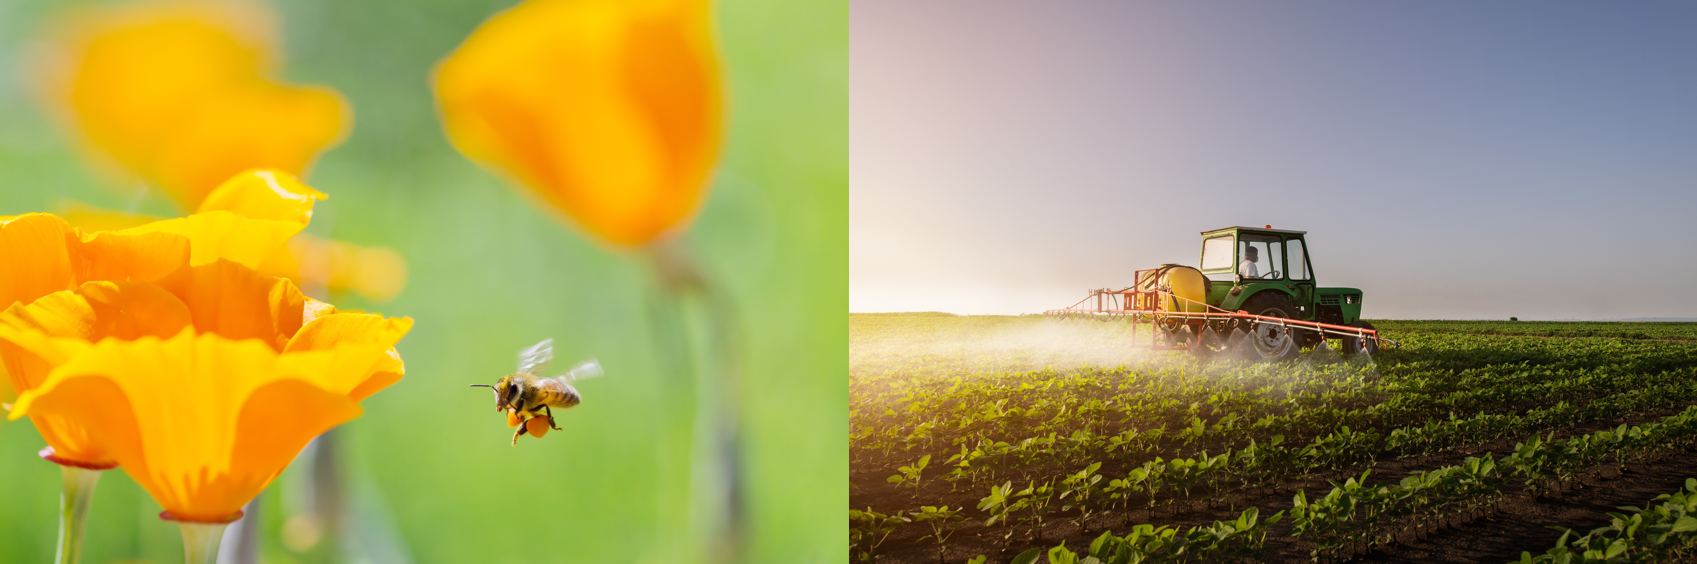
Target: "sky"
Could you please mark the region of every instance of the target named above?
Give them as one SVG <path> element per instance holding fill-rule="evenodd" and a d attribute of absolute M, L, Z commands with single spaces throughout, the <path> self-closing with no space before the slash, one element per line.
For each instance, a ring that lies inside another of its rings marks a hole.
<path fill-rule="evenodd" d="M 1166 263 L 1197 264 L 1202 231 L 1242 224 L 1305 231 L 1319 285 L 1361 288 L 1369 319 L 1604 319 L 1697 317 L 1697 233 L 1697 3 L 1463 2 L 1346 2 L 926 1 L 854 0 L 850 17 L 850 312 L 941 311 L 965 314 L 1027 314 L 1072 305 L 1093 288 L 1129 286 L 1134 271 Z"/>

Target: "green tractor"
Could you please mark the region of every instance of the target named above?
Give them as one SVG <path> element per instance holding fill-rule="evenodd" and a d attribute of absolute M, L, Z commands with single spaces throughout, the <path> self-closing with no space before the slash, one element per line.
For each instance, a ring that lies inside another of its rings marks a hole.
<path fill-rule="evenodd" d="M 1319 287 L 1304 240 L 1305 232 L 1238 226 L 1204 232 L 1199 268 L 1171 264 L 1136 272 L 1136 285 L 1121 290 L 1092 290 L 1091 296 L 1071 307 L 1046 313 L 1066 317 L 1129 318 L 1133 323 L 1133 346 L 1162 350 L 1183 349 L 1205 355 L 1229 352 L 1252 359 L 1275 360 L 1294 358 L 1302 349 L 1315 347 L 1328 338 L 1341 338 L 1345 353 L 1376 353 L 1382 345 L 1394 346 L 1396 342 L 1380 338 L 1374 327 L 1360 319 L 1363 291 L 1353 288 Z M 1147 344 L 1138 342 L 1136 325 L 1149 324 L 1152 330 Z"/>
<path fill-rule="evenodd" d="M 1319 287 L 1302 231 L 1237 226 L 1204 232 L 1199 270 L 1205 279 L 1206 303 L 1225 311 L 1373 330 L 1373 326 L 1360 318 L 1364 292 L 1357 288 Z M 1289 327 L 1299 349 L 1316 346 L 1326 334 L 1324 327 L 1311 327 L 1304 324 Z M 1377 339 L 1359 339 L 1358 335 L 1342 335 L 1346 351 L 1365 348 L 1370 352 L 1377 352 Z M 1261 341 L 1279 339 L 1271 325 L 1262 324 L 1251 338 Z M 1277 345 L 1265 349 L 1278 350 Z"/>

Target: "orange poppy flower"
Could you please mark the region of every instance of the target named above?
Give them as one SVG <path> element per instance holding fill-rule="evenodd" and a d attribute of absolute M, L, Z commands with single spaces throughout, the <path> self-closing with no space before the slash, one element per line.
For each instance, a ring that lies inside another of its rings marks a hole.
<path fill-rule="evenodd" d="M 164 507 L 173 519 L 192 522 L 228 522 L 274 478 L 313 436 L 360 415 L 357 402 L 401 379 L 405 367 L 392 346 L 410 329 L 412 320 L 360 313 L 337 313 L 333 307 L 304 296 L 286 279 L 268 277 L 235 262 L 220 260 L 209 264 L 186 267 L 153 282 L 93 282 L 0 312 L 0 350 L 15 381 L 26 383 L 10 418 L 31 417 L 59 458 L 75 461 L 116 461 Z"/>
<path fill-rule="evenodd" d="M 186 210 L 195 210 L 206 195 L 231 175 L 252 168 L 274 168 L 299 176 L 321 152 L 344 139 L 351 117 L 346 103 L 337 92 L 326 87 L 285 85 L 271 81 L 278 59 L 275 18 L 263 4 L 247 1 L 167 0 L 88 9 L 60 23 L 36 63 L 41 96 L 87 144 L 93 154 L 172 196 Z"/>
<path fill-rule="evenodd" d="M 487 20 L 435 69 L 434 88 L 446 134 L 457 149 L 472 159 L 506 175 L 595 236 L 618 247 L 648 244 L 689 221 L 699 208 L 721 144 L 721 83 L 718 59 L 710 38 L 710 4 L 700 0 L 596 1 L 530 0 Z"/>
<path fill-rule="evenodd" d="M 0 263 L 9 266 L 0 270 L 0 308 L 11 307 L 5 313 L 54 311 L 65 306 L 65 291 L 87 289 L 89 282 L 154 282 L 166 285 L 183 267 L 231 258 L 254 266 L 309 220 L 312 203 L 324 195 L 274 171 L 255 171 L 232 179 L 213 193 L 201 214 L 118 231 L 82 232 L 51 214 L 32 214 L 0 218 Z M 92 444 L 83 429 L 57 418 L 34 418 L 37 426 L 55 450 L 55 461 L 98 466 L 111 464 L 104 450 Z M 119 309 L 133 313 L 148 311 L 153 323 L 164 324 L 149 330 L 127 329 L 118 333 L 96 333 L 92 322 L 55 326 L 47 334 L 96 341 L 105 336 L 172 336 L 183 326 L 171 324 L 170 308 L 151 307 L 139 302 Z M 45 379 L 48 364 L 37 357 L 20 354 L 18 342 L 0 340 L 0 356 L 10 388 L 19 393 L 33 389 Z M 88 314 L 93 306 L 86 304 L 77 310 Z"/>

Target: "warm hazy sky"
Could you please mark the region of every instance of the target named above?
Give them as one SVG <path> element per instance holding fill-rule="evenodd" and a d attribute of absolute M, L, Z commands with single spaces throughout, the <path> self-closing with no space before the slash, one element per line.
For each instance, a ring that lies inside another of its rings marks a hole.
<path fill-rule="evenodd" d="M 1697 316 L 1697 2 L 1051 2 L 854 0 L 851 6 L 851 312 L 937 310 L 965 313 L 1022 313 L 1070 305 L 1090 288 L 1128 285 L 1133 271 L 1169 262 L 1196 264 L 1202 231 L 1236 224 L 1305 230 L 1320 284 L 1364 288 L 1367 317 L 1575 319 Z"/>

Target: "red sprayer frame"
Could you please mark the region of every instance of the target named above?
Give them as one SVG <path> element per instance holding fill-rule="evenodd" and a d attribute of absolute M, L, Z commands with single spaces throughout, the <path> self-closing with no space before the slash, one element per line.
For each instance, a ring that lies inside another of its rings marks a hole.
<path fill-rule="evenodd" d="M 1202 328 L 1211 320 L 1232 320 L 1252 324 L 1274 324 L 1287 331 L 1294 326 L 1337 337 L 1371 338 L 1378 343 L 1380 349 L 1395 348 L 1401 343 L 1380 337 L 1376 330 L 1349 326 L 1250 314 L 1245 311 L 1232 312 L 1200 302 L 1184 298 L 1159 289 L 1139 290 L 1136 285 L 1122 290 L 1102 289 L 1091 290 L 1091 295 L 1067 308 L 1048 310 L 1044 313 L 1050 316 L 1104 318 L 1129 318 L 1132 322 L 1132 347 L 1159 350 L 1190 350 L 1200 346 Z M 1162 344 L 1155 334 L 1155 324 L 1165 325 L 1174 331 L 1181 326 L 1190 326 L 1196 336 L 1188 346 L 1174 346 Z M 1150 324 L 1150 343 L 1137 344 L 1137 328 L 1139 324 Z M 1137 270 L 1134 280 L 1145 280 L 1147 276 L 1154 276 L 1157 269 Z M 1192 309 L 1192 305 L 1203 306 L 1204 312 L 1174 311 L 1170 309 Z M 1171 304 L 1166 311 L 1159 306 L 1164 303 Z M 1091 308 L 1085 304 L 1095 300 L 1095 307 Z"/>

